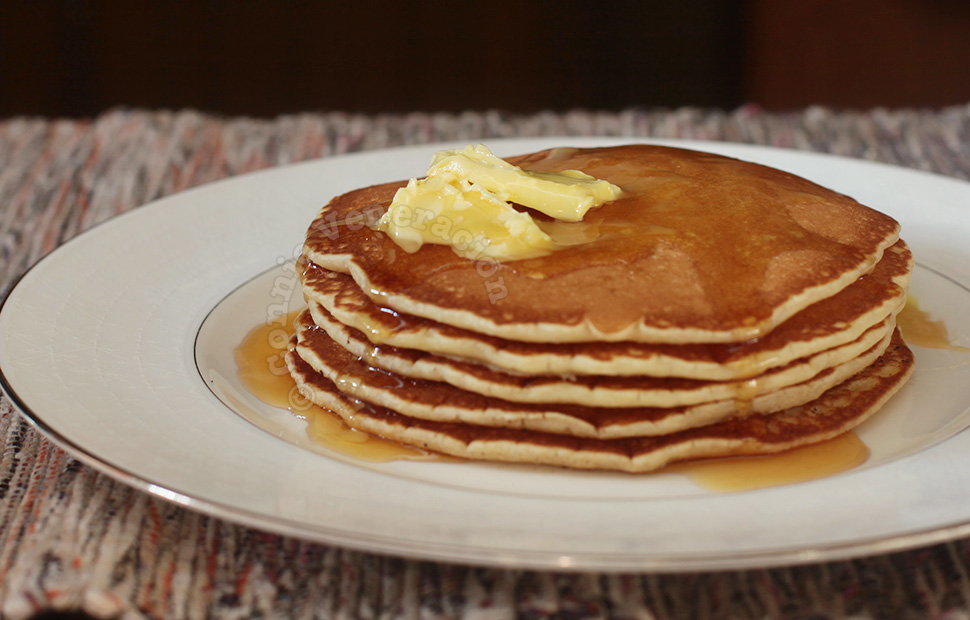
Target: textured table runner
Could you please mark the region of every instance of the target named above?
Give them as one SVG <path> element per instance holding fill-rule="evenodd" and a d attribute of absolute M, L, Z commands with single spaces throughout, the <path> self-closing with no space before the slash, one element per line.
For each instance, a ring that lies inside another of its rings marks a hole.
<path fill-rule="evenodd" d="M 106 618 L 284 617 L 289 618 L 660 618 L 970 618 L 970 539 L 889 555 L 790 568 L 668 575 L 559 573 L 477 568 L 376 556 L 269 534 L 202 515 L 132 489 L 81 464 L 45 440 L 0 397 L 0 618 L 25 618 L 40 610 L 71 609 Z M 732 112 L 702 110 L 542 113 L 528 116 L 487 113 L 356 116 L 335 113 L 286 116 L 273 120 L 227 119 L 190 112 L 111 111 L 91 121 L 19 119 L 0 120 L 0 298 L 27 267 L 63 242 L 102 220 L 173 192 L 251 170 L 353 151 L 442 140 L 559 135 L 596 135 L 723 140 L 815 150 L 887 162 L 970 180 L 970 106 L 924 111 L 835 112 L 816 108 L 779 115 L 748 107 Z"/>

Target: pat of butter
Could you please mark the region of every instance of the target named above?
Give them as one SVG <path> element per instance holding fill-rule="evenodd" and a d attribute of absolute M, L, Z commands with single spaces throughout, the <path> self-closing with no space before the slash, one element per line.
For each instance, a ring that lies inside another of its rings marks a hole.
<path fill-rule="evenodd" d="M 437 152 L 425 179 L 413 179 L 396 193 L 388 210 L 376 226 L 408 252 L 415 252 L 425 243 L 448 245 L 459 255 L 471 259 L 515 260 L 545 255 L 557 249 L 557 243 L 540 228 L 528 213 L 517 211 L 510 203 L 516 203 L 566 222 L 580 222 L 588 210 L 619 197 L 621 190 L 609 182 L 596 179 L 580 171 L 542 172 L 524 170 L 497 157 L 481 145 Z"/>
<path fill-rule="evenodd" d="M 483 145 L 469 146 L 463 149 L 439 151 L 434 157 L 428 175 L 433 176 L 443 171 L 453 172 L 458 178 L 465 179 L 486 191 L 507 202 L 513 202 L 538 211 L 559 220 L 573 222 L 581 221 L 589 209 L 618 198 L 621 192 L 620 188 L 604 180 L 597 179 L 580 171 L 546 172 L 524 170 L 499 158 Z"/>
<path fill-rule="evenodd" d="M 517 211 L 504 201 L 449 173 L 426 177 L 422 180 L 411 179 L 405 187 L 398 190 L 387 213 L 379 220 L 378 227 L 407 252 L 416 252 L 424 243 L 450 245 L 458 255 L 475 260 L 488 258 L 499 260 L 530 258 L 550 253 L 556 248 L 552 238 L 540 229 L 529 214 Z"/>

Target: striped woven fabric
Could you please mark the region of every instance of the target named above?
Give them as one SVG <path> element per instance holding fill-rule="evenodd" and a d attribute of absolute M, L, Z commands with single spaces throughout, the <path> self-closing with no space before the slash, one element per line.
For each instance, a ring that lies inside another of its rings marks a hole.
<path fill-rule="evenodd" d="M 564 574 L 464 567 L 375 556 L 268 534 L 201 515 L 131 489 L 77 462 L 42 437 L 0 398 L 0 617 L 23 618 L 46 609 L 76 609 L 97 617 L 150 618 L 327 617 L 364 618 L 714 618 L 759 617 L 806 618 L 970 617 L 970 541 L 961 541 L 898 554 L 794 568 L 672 575 Z M 360 116 L 335 113 L 286 116 L 271 120 L 228 119 L 192 112 L 111 111 L 89 121 L 14 118 L 0 123 L 0 297 L 8 291 L 18 275 L 47 252 L 96 223 L 172 192 L 251 170 L 359 150 L 444 140 L 553 135 L 614 135 L 725 140 L 822 151 L 882 161 L 970 179 L 970 106 L 935 110 L 840 112 L 815 108 L 780 115 L 748 106 L 733 112 L 694 109 L 518 115 L 497 112 Z"/>

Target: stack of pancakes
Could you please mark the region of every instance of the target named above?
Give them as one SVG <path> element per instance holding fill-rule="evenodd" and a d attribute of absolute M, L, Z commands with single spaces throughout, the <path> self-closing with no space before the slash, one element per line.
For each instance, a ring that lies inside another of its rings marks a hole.
<path fill-rule="evenodd" d="M 351 427 L 403 443 L 465 458 L 646 472 L 683 459 L 769 453 L 828 439 L 857 426 L 885 403 L 910 375 L 914 360 L 895 328 L 895 317 L 905 303 L 913 261 L 894 220 L 851 199 L 776 169 L 709 154 L 654 146 L 634 145 L 599 149 L 554 149 L 510 159 L 524 169 L 550 171 L 577 169 L 620 186 L 624 196 L 589 212 L 582 222 L 567 224 L 532 215 L 562 248 L 546 256 L 500 263 L 459 257 L 446 245 L 428 245 L 408 254 L 371 224 L 386 210 L 401 182 L 365 188 L 332 199 L 309 228 L 301 261 L 302 285 L 309 307 L 299 318 L 295 346 L 288 356 L 289 369 L 304 396 L 341 416 Z"/>

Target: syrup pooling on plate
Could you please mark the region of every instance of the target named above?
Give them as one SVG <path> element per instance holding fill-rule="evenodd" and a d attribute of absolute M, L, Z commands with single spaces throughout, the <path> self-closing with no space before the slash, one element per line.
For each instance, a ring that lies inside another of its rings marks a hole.
<path fill-rule="evenodd" d="M 936 319 L 928 312 L 922 309 L 915 298 L 910 295 L 904 308 L 898 316 L 898 323 L 908 343 L 921 347 L 970 353 L 970 348 L 953 344 L 950 339 L 947 327 L 942 320 Z"/>
<path fill-rule="evenodd" d="M 308 402 L 298 391 L 291 376 L 287 370 L 284 358 L 295 330 L 294 322 L 302 310 L 297 310 L 254 328 L 243 339 L 234 352 L 239 378 L 247 390 L 262 401 L 272 406 L 289 409 L 306 420 L 308 436 L 315 442 L 338 453 L 363 460 L 380 462 L 396 460 L 453 460 L 352 429 L 332 413 Z"/>
<path fill-rule="evenodd" d="M 699 486 L 712 491 L 729 492 L 752 490 L 820 479 L 848 471 L 865 463 L 870 453 L 869 449 L 853 430 L 833 439 L 771 455 L 717 459 L 674 464 L 663 471 L 686 475 Z"/>
<path fill-rule="evenodd" d="M 307 434 L 313 441 L 342 455 L 373 462 L 385 462 L 399 460 L 447 462 L 456 462 L 455 458 L 417 449 L 392 441 L 388 441 L 367 433 L 350 428 L 339 417 L 327 410 L 315 405 L 312 405 L 302 413 L 308 423 Z"/>
<path fill-rule="evenodd" d="M 234 356 L 238 370 L 238 378 L 250 392 L 264 402 L 276 407 L 292 409 L 295 402 L 306 402 L 295 387 L 287 369 L 284 358 L 294 331 L 294 322 L 300 311 L 295 311 L 254 327 L 244 338 L 234 351 Z"/>

